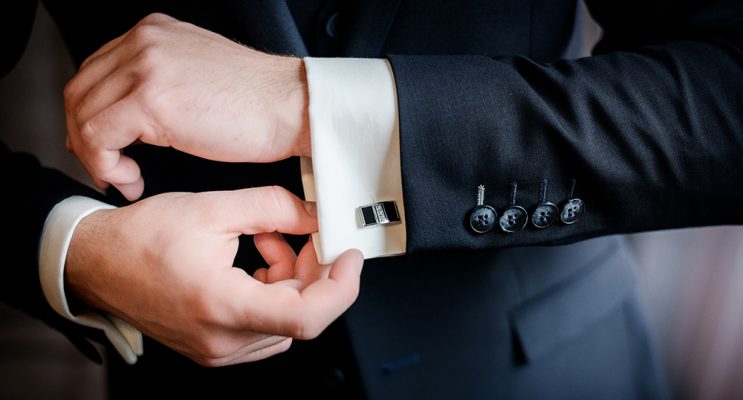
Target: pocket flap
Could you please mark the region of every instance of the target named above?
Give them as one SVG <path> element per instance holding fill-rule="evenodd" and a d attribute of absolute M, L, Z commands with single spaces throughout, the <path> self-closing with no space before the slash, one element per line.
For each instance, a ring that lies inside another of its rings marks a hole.
<path fill-rule="evenodd" d="M 620 305 L 634 284 L 634 277 L 626 255 L 622 250 L 605 259 L 600 260 L 600 265 L 595 266 L 541 293 L 515 308 L 511 313 L 513 327 L 524 352 L 527 361 L 532 361 L 551 351 L 558 345 L 576 337 L 584 330 Z"/>

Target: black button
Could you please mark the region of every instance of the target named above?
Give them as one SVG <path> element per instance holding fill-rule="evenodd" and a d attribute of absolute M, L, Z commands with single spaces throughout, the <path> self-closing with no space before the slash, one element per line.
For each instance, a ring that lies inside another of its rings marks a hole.
<path fill-rule="evenodd" d="M 541 229 L 547 228 L 553 225 L 557 221 L 559 213 L 560 213 L 556 205 L 548 202 L 545 202 L 538 205 L 534 211 L 531 216 L 531 220 L 534 227 Z"/>
<path fill-rule="evenodd" d="M 528 214 L 524 208 L 520 206 L 514 205 L 505 209 L 499 221 L 500 226 L 503 231 L 509 233 L 517 232 L 523 229 L 526 225 L 528 221 Z"/>
<path fill-rule="evenodd" d="M 338 13 L 333 13 L 328 19 L 326 23 L 325 30 L 328 37 L 332 39 L 336 39 L 337 29 L 337 23 Z"/>
<path fill-rule="evenodd" d="M 474 208 L 470 215 L 470 226 L 473 231 L 477 233 L 487 233 L 494 227 L 497 216 L 497 212 L 491 207 L 486 205 L 482 205 Z"/>
<path fill-rule="evenodd" d="M 563 205 L 562 210 L 560 214 L 560 220 L 565 224 L 569 225 L 574 223 L 579 220 L 584 213 L 585 209 L 584 202 L 578 198 L 574 198 L 569 200 Z"/>

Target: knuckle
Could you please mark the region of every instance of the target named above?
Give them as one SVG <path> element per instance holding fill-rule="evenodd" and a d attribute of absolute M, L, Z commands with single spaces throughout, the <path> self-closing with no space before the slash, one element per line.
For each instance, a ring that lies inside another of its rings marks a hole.
<path fill-rule="evenodd" d="M 80 137 L 84 142 L 85 144 L 90 145 L 94 145 L 96 138 L 96 130 L 95 123 L 91 120 L 86 120 L 82 125 L 79 131 Z"/>
<path fill-rule="evenodd" d="M 131 34 L 131 38 L 135 43 L 144 44 L 150 42 L 151 40 L 159 35 L 161 28 L 153 21 L 147 20 L 147 17 L 132 29 Z"/>
<path fill-rule="evenodd" d="M 102 152 L 97 151 L 95 152 L 89 153 L 85 156 L 87 159 L 91 174 L 100 179 L 107 182 L 113 182 L 113 173 L 112 168 L 106 160 Z"/>
<path fill-rule="evenodd" d="M 225 346 L 217 339 L 205 338 L 200 345 L 200 352 L 204 360 L 212 364 L 212 366 L 216 366 L 218 364 L 219 360 L 229 355 L 229 351 L 225 349 Z"/>
<path fill-rule="evenodd" d="M 88 116 L 89 118 L 89 112 L 87 112 L 89 109 L 89 101 L 88 103 L 85 98 L 76 104 L 69 103 L 68 107 L 70 108 L 74 107 L 74 109 L 71 109 L 72 115 L 73 118 L 78 121 L 83 120 Z"/>
<path fill-rule="evenodd" d="M 291 194 L 288 190 L 281 186 L 277 185 L 271 185 L 273 186 L 269 186 L 269 191 L 270 189 L 271 193 L 277 201 L 288 196 L 291 196 Z"/>
<path fill-rule="evenodd" d="M 266 188 L 263 198 L 266 209 L 274 212 L 283 213 L 290 205 L 292 194 L 286 189 L 277 185 L 273 185 Z"/>
<path fill-rule="evenodd" d="M 173 19 L 173 18 L 165 14 L 156 12 L 148 15 L 144 17 L 141 21 L 142 23 L 147 24 L 153 24 L 168 21 Z"/>

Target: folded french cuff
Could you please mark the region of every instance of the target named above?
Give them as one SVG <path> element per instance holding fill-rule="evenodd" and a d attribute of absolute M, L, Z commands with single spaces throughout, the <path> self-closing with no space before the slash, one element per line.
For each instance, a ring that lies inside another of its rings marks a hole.
<path fill-rule="evenodd" d="M 330 263 L 345 250 L 352 248 L 358 249 L 368 258 L 405 254 L 406 245 L 405 210 L 403 201 L 401 177 L 398 115 L 396 93 L 393 72 L 386 59 L 323 58 L 305 58 L 309 95 L 309 110 L 312 150 L 312 159 L 301 159 L 302 177 L 306 200 L 317 202 L 319 232 L 313 235 L 313 241 L 320 263 Z M 386 202 L 393 202 L 400 221 L 385 221 L 383 212 L 392 210 Z M 366 205 L 379 212 L 368 214 L 366 222 L 375 218 L 377 223 L 365 223 L 363 209 Z"/>
<path fill-rule="evenodd" d="M 78 324 L 92 328 L 101 329 L 114 347 L 127 363 L 134 364 L 143 352 L 143 342 L 141 332 L 126 322 L 115 317 L 89 309 L 83 309 L 75 315 L 70 311 L 65 293 L 64 276 L 65 261 L 72 236 L 77 225 L 85 216 L 102 209 L 111 209 L 115 207 L 96 200 L 80 196 L 73 196 L 66 199 L 55 206 L 47 218 L 42 235 L 39 258 L 39 273 L 42 291 L 49 305 L 60 315 Z"/>

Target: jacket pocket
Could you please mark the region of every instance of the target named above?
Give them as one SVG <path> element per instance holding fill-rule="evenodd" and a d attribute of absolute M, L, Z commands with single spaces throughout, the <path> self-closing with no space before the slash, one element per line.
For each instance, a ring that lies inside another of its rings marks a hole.
<path fill-rule="evenodd" d="M 527 361 L 533 361 L 548 353 L 559 345 L 577 337 L 581 333 L 620 306 L 625 298 L 631 293 L 634 286 L 634 278 L 630 262 L 625 250 L 609 252 L 607 256 L 595 260 L 596 265 L 590 266 L 580 273 L 540 293 L 514 308 L 510 314 L 510 320 L 517 340 Z"/>

